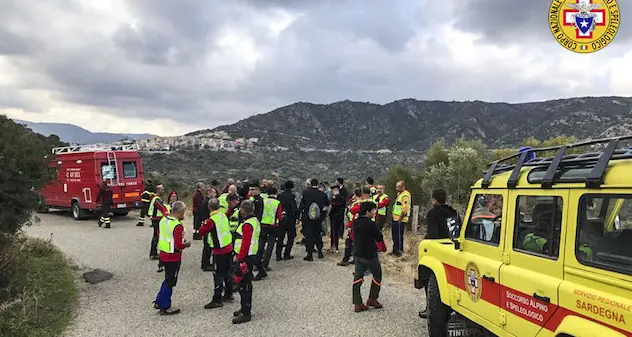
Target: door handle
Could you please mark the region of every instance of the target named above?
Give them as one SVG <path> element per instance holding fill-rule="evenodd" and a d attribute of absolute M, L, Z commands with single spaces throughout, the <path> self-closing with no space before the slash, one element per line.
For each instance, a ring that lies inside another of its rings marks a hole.
<path fill-rule="evenodd" d="M 541 296 L 534 292 L 533 297 L 540 301 L 548 303 L 550 303 L 550 297 L 542 296 Z"/>
<path fill-rule="evenodd" d="M 492 276 L 483 275 L 482 277 L 483 279 L 488 281 L 492 283 L 495 283 L 495 278 Z"/>

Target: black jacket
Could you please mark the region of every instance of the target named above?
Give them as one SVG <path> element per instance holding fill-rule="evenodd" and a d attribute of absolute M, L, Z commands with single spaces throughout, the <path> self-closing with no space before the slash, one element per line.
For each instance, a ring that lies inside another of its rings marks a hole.
<path fill-rule="evenodd" d="M 327 195 L 319 190 L 315 187 L 310 188 L 306 188 L 303 193 L 299 208 L 300 219 L 303 221 L 310 221 L 308 216 L 308 212 L 309 206 L 313 203 L 317 204 L 321 210 L 321 217 L 320 221 L 324 220 L 326 216 L 326 208 L 329 204 L 329 201 Z"/>
<path fill-rule="evenodd" d="M 356 258 L 373 259 L 378 258 L 377 248 L 376 244 L 383 241 L 383 236 L 376 223 L 372 219 L 362 216 L 357 219 L 353 222 L 354 244 L 354 254 Z"/>
<path fill-rule="evenodd" d="M 330 200 L 331 210 L 331 215 L 333 216 L 337 215 L 344 214 L 346 207 L 346 198 L 340 192 L 340 194 L 333 196 L 331 202 Z"/>
<path fill-rule="evenodd" d="M 282 191 L 277 197 L 278 202 L 279 201 L 283 211 L 283 219 L 280 225 L 283 226 L 295 226 L 298 215 L 298 210 L 295 196 L 292 189 Z"/>
<path fill-rule="evenodd" d="M 264 205 L 263 199 L 260 194 L 256 196 L 254 196 L 253 205 L 254 203 L 254 214 L 257 218 L 260 222 L 261 221 L 263 213 L 263 209 Z M 239 217 L 239 221 L 240 223 L 244 221 L 240 213 Z"/>
<path fill-rule="evenodd" d="M 426 216 L 427 220 L 427 233 L 424 239 L 438 239 L 449 238 L 449 232 L 446 221 L 448 218 L 457 216 L 457 212 L 451 206 L 444 204 L 440 205 L 436 205 L 428 212 Z"/>

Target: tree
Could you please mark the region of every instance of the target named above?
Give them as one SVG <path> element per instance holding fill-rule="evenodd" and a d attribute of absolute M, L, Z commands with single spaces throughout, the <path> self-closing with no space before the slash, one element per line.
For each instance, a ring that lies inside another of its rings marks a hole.
<path fill-rule="evenodd" d="M 428 151 L 424 160 L 424 168 L 427 170 L 433 166 L 442 163 L 448 166 L 449 162 L 448 152 L 445 147 L 445 143 L 443 139 L 439 139 L 432 144 Z"/>
<path fill-rule="evenodd" d="M 39 197 L 37 191 L 55 177 L 55 169 L 49 165 L 51 156 L 46 156 L 52 147 L 62 145 L 56 135 L 47 137 L 33 133 L 30 129 L 16 123 L 4 116 L 0 116 L 0 204 L 2 208 L 0 215 L 0 302 L 11 295 L 8 286 L 16 270 L 16 258 L 18 249 L 14 244 L 16 235 L 20 230 L 22 226 L 31 222 L 33 212 L 39 205 Z"/>

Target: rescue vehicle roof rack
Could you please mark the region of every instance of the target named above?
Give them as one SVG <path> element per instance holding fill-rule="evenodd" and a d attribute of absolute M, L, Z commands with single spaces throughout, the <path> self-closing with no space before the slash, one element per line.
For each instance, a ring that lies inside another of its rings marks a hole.
<path fill-rule="evenodd" d="M 606 169 L 610 160 L 628 159 L 632 158 L 632 148 L 618 148 L 620 140 L 632 140 L 632 135 L 625 136 L 590 140 L 573 144 L 538 148 L 523 148 L 519 153 L 491 162 L 484 174 L 482 182 L 482 188 L 489 188 L 491 180 L 495 174 L 512 171 L 507 183 L 507 187 L 512 189 L 516 187 L 522 167 L 537 167 L 546 168 L 546 172 L 540 181 L 542 188 L 551 188 L 556 182 L 557 173 L 562 169 L 569 168 L 592 168 L 584 180 L 587 188 L 595 188 L 602 185 Z M 568 149 L 597 145 L 599 144 L 607 144 L 605 148 L 601 151 L 588 152 L 581 154 L 575 154 L 565 155 Z M 556 151 L 555 156 L 538 158 L 535 154 L 549 151 Z M 518 159 L 515 164 L 504 163 L 513 159 Z"/>
<path fill-rule="evenodd" d="M 81 145 L 62 147 L 57 147 L 52 149 L 52 154 L 66 154 L 70 153 L 91 152 L 100 152 L 123 151 L 138 151 L 139 149 L 138 145 L 135 143 L 131 144 L 123 144 L 119 145 L 115 144 L 99 144 Z"/>

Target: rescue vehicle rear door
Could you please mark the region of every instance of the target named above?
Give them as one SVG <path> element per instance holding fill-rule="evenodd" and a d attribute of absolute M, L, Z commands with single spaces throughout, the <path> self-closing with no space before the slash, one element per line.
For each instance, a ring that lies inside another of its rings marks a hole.
<path fill-rule="evenodd" d="M 510 190 L 510 203 L 507 215 L 507 231 L 504 257 L 504 263 L 501 269 L 501 294 L 500 298 L 501 318 L 506 321 L 503 327 L 507 332 L 517 336 L 535 336 L 542 332 L 540 336 L 547 335 L 542 329 L 557 310 L 559 302 L 558 289 L 563 280 L 563 254 L 566 242 L 560 238 L 565 238 L 566 226 L 561 225 L 567 223 L 569 200 L 569 190 L 538 189 L 536 190 Z"/>

